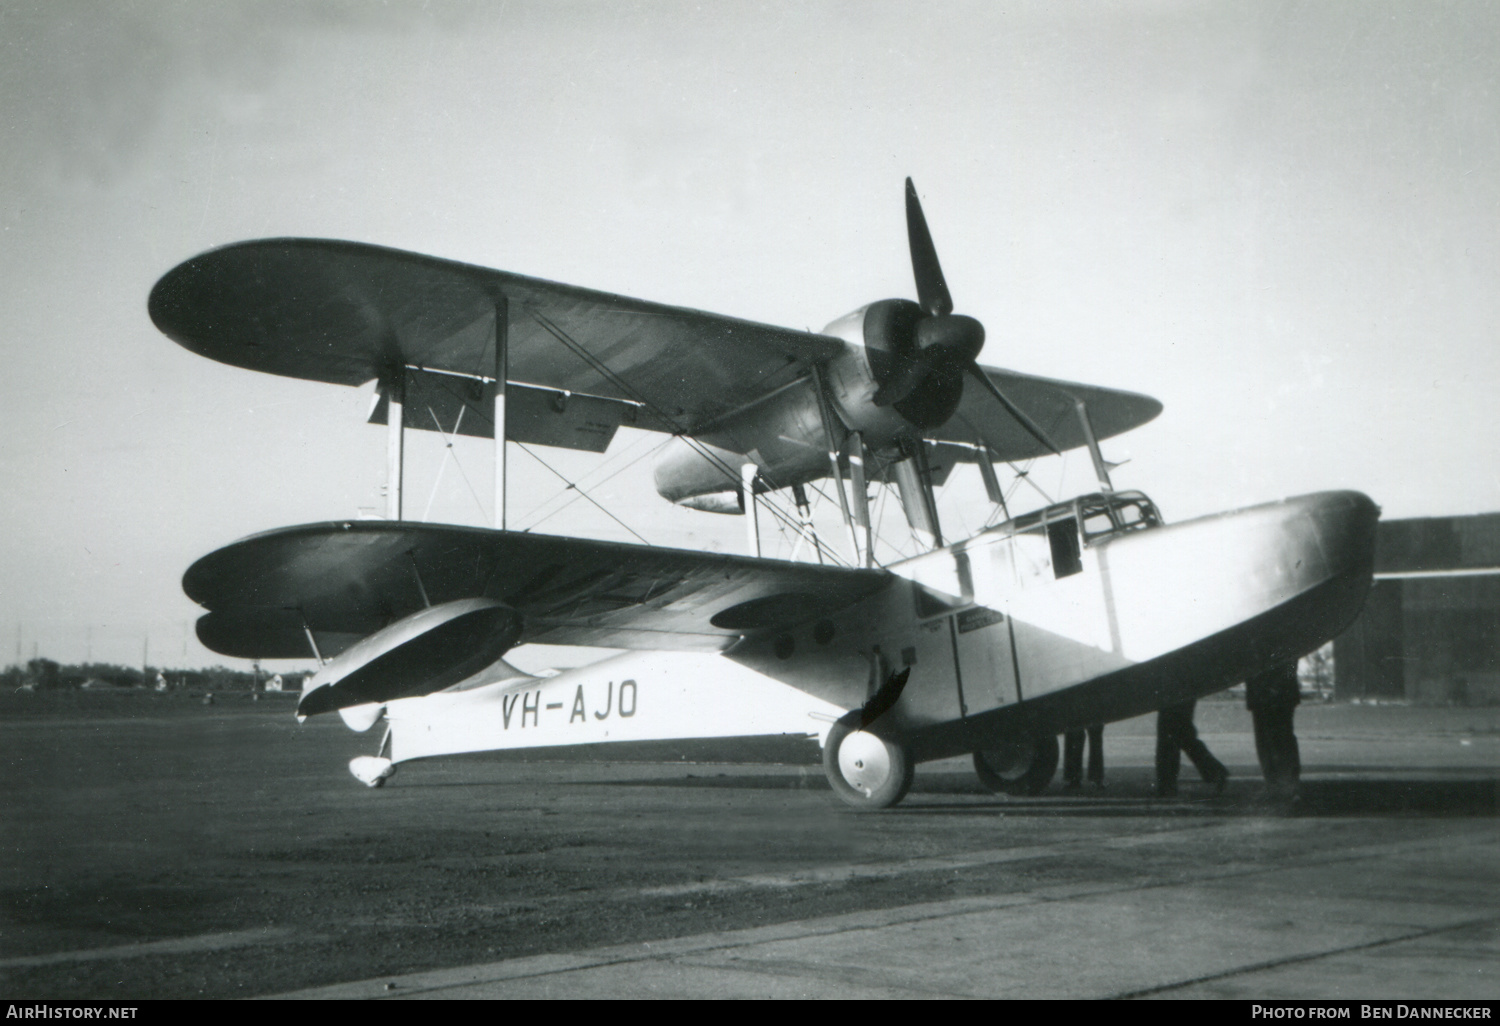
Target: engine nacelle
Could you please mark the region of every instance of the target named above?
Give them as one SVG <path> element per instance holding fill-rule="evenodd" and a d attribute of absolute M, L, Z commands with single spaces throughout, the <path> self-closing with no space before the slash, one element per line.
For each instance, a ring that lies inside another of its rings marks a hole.
<path fill-rule="evenodd" d="M 718 513 L 744 513 L 742 466 L 756 465 L 755 493 L 789 487 L 829 476 L 828 445 L 812 375 L 805 381 L 772 395 L 692 440 L 675 439 L 656 462 L 655 481 L 659 494 L 677 504 Z M 897 299 L 874 302 L 830 323 L 822 333 L 845 341 L 845 349 L 825 364 L 825 377 L 837 420 L 835 446 L 843 447 L 843 427 L 860 432 L 867 447 L 884 450 L 945 422 L 956 410 L 963 394 L 962 374 L 941 366 L 924 376 L 906 396 L 888 405 L 877 405 L 876 397 L 883 384 L 902 374 L 920 349 L 919 328 L 925 314 L 915 302 Z"/>
<path fill-rule="evenodd" d="M 858 387 L 849 404 L 840 406 L 851 415 L 850 424 L 857 430 L 880 432 L 889 422 L 882 414 L 889 409 L 899 415 L 902 423 L 901 433 L 937 428 L 953 416 L 963 396 L 963 365 L 957 361 L 938 361 L 906 395 L 887 406 L 875 406 L 878 389 L 902 375 L 925 347 L 945 348 L 949 340 L 933 329 L 939 323 L 928 317 L 917 303 L 900 298 L 874 302 L 828 325 L 824 332 L 860 346 L 863 355 L 862 384 L 874 387 Z M 971 318 L 948 315 L 940 324 L 964 330 L 977 344 L 982 345 L 983 328 Z M 835 366 L 829 369 L 837 375 L 842 368 Z"/>
<path fill-rule="evenodd" d="M 692 441 L 680 437 L 671 439 L 658 458 L 654 470 L 654 481 L 659 494 L 674 503 L 702 511 L 726 514 L 743 514 L 745 510 L 741 472 L 742 466 L 756 461 L 749 456 L 696 440 Z"/>

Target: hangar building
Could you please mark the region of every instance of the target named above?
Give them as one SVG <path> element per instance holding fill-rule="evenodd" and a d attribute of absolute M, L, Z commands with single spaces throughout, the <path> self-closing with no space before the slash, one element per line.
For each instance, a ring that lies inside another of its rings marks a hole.
<path fill-rule="evenodd" d="M 1403 700 L 1421 704 L 1500 705 L 1500 512 L 1471 516 L 1380 521 L 1377 530 L 1374 585 L 1359 619 L 1334 642 L 1335 698 L 1339 700 L 1370 699 Z"/>

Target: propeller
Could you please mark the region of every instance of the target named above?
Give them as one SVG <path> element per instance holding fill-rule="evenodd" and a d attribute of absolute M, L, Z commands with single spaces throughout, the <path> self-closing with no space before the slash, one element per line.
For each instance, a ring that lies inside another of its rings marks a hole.
<path fill-rule="evenodd" d="M 908 176 L 905 191 L 908 238 L 915 281 L 922 314 L 915 323 L 910 345 L 894 355 L 897 363 L 881 383 L 873 400 L 878 407 L 900 404 L 928 382 L 959 381 L 965 373 L 977 379 L 1002 407 L 1029 433 L 1056 455 L 1061 453 L 1029 416 L 1009 400 L 976 362 L 985 340 L 985 329 L 976 318 L 953 313 L 953 303 L 913 181 Z"/>

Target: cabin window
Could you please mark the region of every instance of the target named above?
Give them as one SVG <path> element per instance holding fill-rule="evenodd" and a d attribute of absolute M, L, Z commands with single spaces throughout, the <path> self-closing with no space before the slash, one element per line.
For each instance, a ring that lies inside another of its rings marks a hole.
<path fill-rule="evenodd" d="M 1047 532 L 1055 577 L 1059 579 L 1079 573 L 1082 569 L 1079 534 L 1077 522 L 1072 516 L 1047 523 Z"/>
<path fill-rule="evenodd" d="M 1116 528 L 1107 508 L 1092 507 L 1084 510 L 1084 531 L 1085 537 L 1093 537 L 1110 533 Z"/>
<path fill-rule="evenodd" d="M 1120 506 L 1119 513 L 1123 525 L 1127 528 L 1145 528 L 1157 526 L 1160 521 L 1153 507 L 1147 502 L 1133 501 Z"/>
<path fill-rule="evenodd" d="M 1084 500 L 1080 508 L 1083 526 L 1083 537 L 1086 542 L 1112 534 L 1145 529 L 1160 526 L 1161 520 L 1150 500 L 1136 493 L 1128 496 L 1094 496 Z"/>

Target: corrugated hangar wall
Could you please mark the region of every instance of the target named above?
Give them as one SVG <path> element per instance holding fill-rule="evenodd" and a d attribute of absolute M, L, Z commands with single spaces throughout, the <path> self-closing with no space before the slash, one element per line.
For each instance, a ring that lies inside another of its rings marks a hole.
<path fill-rule="evenodd" d="M 1500 513 L 1473 516 L 1382 521 L 1377 528 L 1375 583 L 1361 615 L 1334 643 L 1335 698 L 1404 700 L 1422 704 L 1500 705 Z"/>

